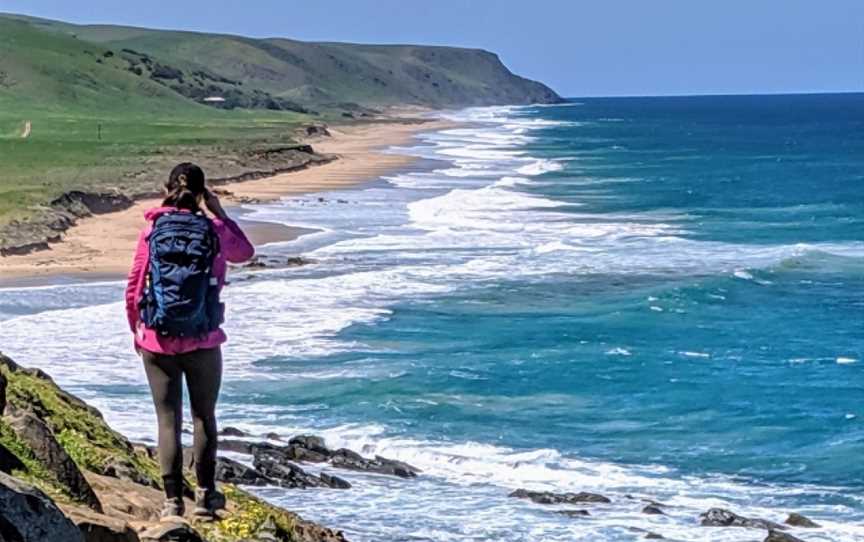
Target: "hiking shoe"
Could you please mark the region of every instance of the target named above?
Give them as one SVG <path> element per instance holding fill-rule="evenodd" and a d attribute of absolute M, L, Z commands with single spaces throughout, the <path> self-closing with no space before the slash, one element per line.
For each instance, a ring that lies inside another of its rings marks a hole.
<path fill-rule="evenodd" d="M 164 501 L 162 509 L 160 513 L 160 519 L 164 520 L 183 516 L 185 512 L 185 504 L 181 496 L 176 498 L 169 498 Z"/>
<path fill-rule="evenodd" d="M 226 504 L 226 499 L 224 494 L 214 489 L 209 489 L 197 488 L 195 494 L 195 504 L 194 515 L 199 516 L 215 516 L 217 511 L 225 508 Z"/>

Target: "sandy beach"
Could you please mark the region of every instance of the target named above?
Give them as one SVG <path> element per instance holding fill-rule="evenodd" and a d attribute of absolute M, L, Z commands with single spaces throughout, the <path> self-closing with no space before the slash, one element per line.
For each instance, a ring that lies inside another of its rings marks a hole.
<path fill-rule="evenodd" d="M 320 166 L 266 178 L 220 185 L 217 189 L 230 192 L 232 196 L 222 196 L 223 203 L 227 208 L 242 200 L 272 201 L 284 196 L 337 189 L 366 182 L 408 165 L 413 158 L 381 152 L 387 147 L 407 143 L 416 133 L 442 128 L 448 125 L 447 121 L 410 122 L 400 121 L 330 127 L 331 137 L 320 137 L 310 141 L 316 152 L 336 155 L 339 159 Z M 114 279 L 126 276 L 136 241 L 144 222 L 143 215 L 146 210 L 161 203 L 158 199 L 145 199 L 122 211 L 82 219 L 66 233 L 62 241 L 52 245 L 50 250 L 0 258 L 0 286 L 16 284 L 41 284 L 48 278 L 71 278 Z M 309 230 L 278 225 L 244 221 L 240 222 L 255 245 L 293 239 Z"/>

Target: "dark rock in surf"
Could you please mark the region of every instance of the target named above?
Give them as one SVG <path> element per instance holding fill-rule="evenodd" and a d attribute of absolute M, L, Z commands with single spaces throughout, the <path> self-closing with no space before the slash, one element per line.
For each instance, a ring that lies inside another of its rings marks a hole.
<path fill-rule="evenodd" d="M 322 472 L 320 475 L 321 480 L 329 487 L 337 489 L 351 489 L 351 484 L 345 480 L 336 476 L 331 475 L 327 473 Z"/>
<path fill-rule="evenodd" d="M 248 444 L 249 453 L 256 458 L 261 457 L 268 457 L 275 458 L 278 460 L 287 460 L 291 459 L 288 455 L 286 447 L 264 442 L 253 442 Z"/>
<path fill-rule="evenodd" d="M 713 508 L 700 515 L 701 526 L 708 526 L 727 527 L 731 526 L 755 528 L 766 529 L 770 530 L 775 529 L 780 530 L 787 529 L 784 526 L 767 520 L 756 518 L 747 518 L 725 509 Z"/>
<path fill-rule="evenodd" d="M 652 515 L 665 515 L 665 513 L 659 505 L 653 504 L 648 504 L 642 509 L 642 513 Z"/>
<path fill-rule="evenodd" d="M 298 466 L 286 461 L 278 461 L 271 457 L 261 457 L 255 456 L 254 467 L 264 475 L 274 480 L 282 487 L 303 489 L 321 487 L 328 487 L 338 489 L 346 489 L 351 487 L 347 481 L 329 475 L 327 479 L 308 473 Z"/>
<path fill-rule="evenodd" d="M 308 449 L 293 445 L 290 445 L 283 450 L 287 458 L 292 460 L 313 463 L 321 463 L 329 460 L 330 456 Z"/>
<path fill-rule="evenodd" d="M 252 443 L 251 451 L 256 460 L 271 459 L 281 463 L 295 461 L 311 463 L 318 463 L 329 462 L 333 467 L 362 472 L 389 475 L 404 478 L 415 478 L 421 471 L 415 467 L 403 462 L 376 456 L 372 459 L 366 458 L 351 450 L 346 449 L 332 450 L 326 447 L 323 439 L 315 436 L 305 435 L 291 438 L 286 446 L 278 446 L 268 443 Z"/>
<path fill-rule="evenodd" d="M 325 446 L 324 440 L 319 437 L 306 435 L 299 436 L 291 438 L 286 446 L 278 446 L 267 443 L 258 443 L 253 445 L 253 454 L 260 455 L 269 455 L 278 457 L 284 460 L 316 463 L 320 463 L 328 461 L 334 453 Z"/>
<path fill-rule="evenodd" d="M 221 456 L 217 458 L 215 475 L 217 480 L 221 482 L 243 485 L 259 486 L 272 485 L 276 485 L 277 482 L 269 478 L 257 470 L 230 459 Z"/>
<path fill-rule="evenodd" d="M 644 533 L 644 539 L 656 539 L 660 540 L 665 539 L 665 537 L 657 533 L 640 528 L 636 527 L 629 527 L 628 530 L 635 533 Z"/>
<path fill-rule="evenodd" d="M 585 503 L 611 503 L 610 499 L 602 495 L 588 492 L 570 493 L 561 493 L 534 491 L 523 489 L 518 489 L 508 495 L 511 497 L 527 499 L 539 504 L 562 504 Z"/>
<path fill-rule="evenodd" d="M 768 536 L 764 540 L 764 542 L 804 542 L 803 540 L 794 536 L 790 534 L 774 530 L 770 530 Z"/>
<path fill-rule="evenodd" d="M 221 430 L 217 433 L 221 436 L 242 437 L 248 437 L 252 435 L 244 431 L 232 426 L 226 426 Z"/>
<path fill-rule="evenodd" d="M 257 470 L 249 467 L 237 461 L 221 456 L 217 456 L 216 461 L 216 472 L 215 474 L 217 481 L 235 484 L 257 486 L 272 485 L 276 485 L 276 482 Z M 193 448 L 186 446 L 183 450 L 183 465 L 185 469 L 194 470 L 195 466 L 195 461 Z"/>
<path fill-rule="evenodd" d="M 279 257 L 264 255 L 257 255 L 247 262 L 233 266 L 242 269 L 250 270 L 259 269 L 280 269 L 285 268 L 298 267 L 314 263 L 316 261 L 299 256 L 291 256 Z M 228 435 L 231 436 L 251 436 L 246 433 L 241 435 Z"/>
<path fill-rule="evenodd" d="M 817 528 L 822 527 L 818 524 L 807 517 L 797 513 L 790 513 L 784 523 L 791 526 L 806 528 Z"/>
<path fill-rule="evenodd" d="M 218 449 L 221 451 L 225 451 L 251 455 L 253 452 L 253 443 L 245 441 L 228 439 L 224 440 L 220 439 L 218 443 Z"/>
<path fill-rule="evenodd" d="M 289 446 L 301 447 L 320 454 L 329 456 L 332 452 L 326 445 L 324 439 L 320 437 L 312 435 L 299 435 L 301 436 L 292 437 L 288 442 Z"/>
<path fill-rule="evenodd" d="M 389 475 L 405 478 L 415 478 L 420 471 L 414 467 L 403 462 L 388 459 L 378 456 L 371 460 L 363 457 L 355 452 L 343 448 L 334 452 L 330 458 L 330 464 L 335 467 L 358 471 Z"/>

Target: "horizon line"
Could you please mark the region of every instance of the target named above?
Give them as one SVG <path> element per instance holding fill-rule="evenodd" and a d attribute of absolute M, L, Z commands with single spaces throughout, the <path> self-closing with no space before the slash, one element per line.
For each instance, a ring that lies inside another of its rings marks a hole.
<path fill-rule="evenodd" d="M 864 89 L 859 90 L 806 91 L 742 92 L 695 93 L 691 94 L 674 93 L 668 94 L 602 94 L 561 96 L 566 100 L 609 98 L 654 98 L 721 97 L 794 96 L 835 95 L 864 94 Z"/>

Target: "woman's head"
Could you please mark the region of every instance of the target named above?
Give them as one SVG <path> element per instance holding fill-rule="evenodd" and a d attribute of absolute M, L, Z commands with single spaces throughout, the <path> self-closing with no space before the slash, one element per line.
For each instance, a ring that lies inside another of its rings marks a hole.
<path fill-rule="evenodd" d="M 200 167 L 192 163 L 186 162 L 174 167 L 164 185 L 166 196 L 163 202 L 163 206 L 169 206 L 196 212 L 200 210 L 199 202 L 206 190 L 204 173 Z"/>

